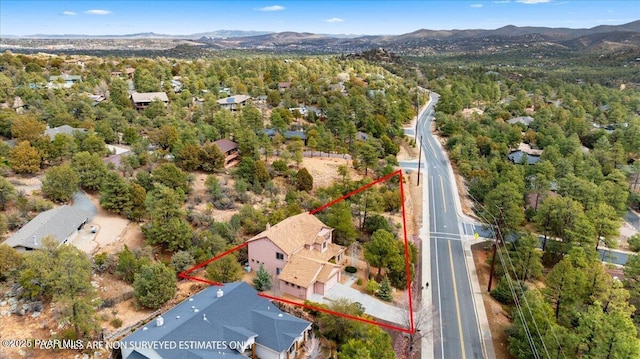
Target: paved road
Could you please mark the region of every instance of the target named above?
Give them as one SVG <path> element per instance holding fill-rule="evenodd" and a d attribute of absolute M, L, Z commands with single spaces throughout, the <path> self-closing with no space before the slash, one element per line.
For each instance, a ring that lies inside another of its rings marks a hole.
<path fill-rule="evenodd" d="M 434 106 L 438 99 L 438 95 L 432 93 L 430 105 L 420 114 L 418 125 L 418 139 L 422 141 L 423 163 L 425 167 L 424 205 L 428 207 L 428 244 L 423 242 L 423 248 L 428 246 L 430 265 L 429 287 L 433 307 L 437 317 L 433 324 L 432 353 L 425 353 L 423 342 L 423 358 L 458 358 L 462 359 L 494 357 L 493 348 L 487 349 L 483 344 L 471 282 L 465 258 L 466 253 L 463 244 L 463 235 L 469 230 L 459 215 L 460 208 L 449 162 L 437 140 L 431 135 L 430 127 L 433 120 Z"/>

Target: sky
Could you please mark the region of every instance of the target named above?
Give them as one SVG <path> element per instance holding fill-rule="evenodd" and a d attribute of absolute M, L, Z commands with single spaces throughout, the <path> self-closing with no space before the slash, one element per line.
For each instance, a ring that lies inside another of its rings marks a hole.
<path fill-rule="evenodd" d="M 206 1 L 131 0 L 107 1 L 60 1 L 0 0 L 0 35 L 61 34 L 114 35 L 150 32 L 161 34 L 182 35 L 220 30 L 247 30 L 277 32 L 290 31 L 326 34 L 391 35 L 409 33 L 420 29 L 441 30 L 464 29 L 495 29 L 507 25 L 582 28 L 589 28 L 601 25 L 619 25 L 640 19 L 640 6 L 637 0 L 510 0 L 480 1 L 453 0 L 447 1 L 428 0 L 366 1 L 333 0 L 301 1 Z"/>

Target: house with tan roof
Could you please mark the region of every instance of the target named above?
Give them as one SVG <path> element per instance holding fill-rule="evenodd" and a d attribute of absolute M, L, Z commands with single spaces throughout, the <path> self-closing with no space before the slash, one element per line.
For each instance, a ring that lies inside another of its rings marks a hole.
<path fill-rule="evenodd" d="M 345 247 L 332 243 L 333 228 L 327 226 L 314 216 L 306 212 L 288 218 L 273 226 L 268 225 L 265 231 L 248 240 L 248 263 L 252 270 L 257 271 L 261 265 L 277 280 L 279 288 L 283 293 L 302 299 L 309 299 L 314 293 L 323 295 L 340 280 L 344 257 Z"/>

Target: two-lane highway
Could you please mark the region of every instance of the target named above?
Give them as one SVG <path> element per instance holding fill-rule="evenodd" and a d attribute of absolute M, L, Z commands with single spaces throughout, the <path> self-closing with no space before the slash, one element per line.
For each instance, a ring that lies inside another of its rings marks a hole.
<path fill-rule="evenodd" d="M 429 245 L 431 272 L 428 280 L 435 316 L 432 330 L 433 336 L 431 340 L 433 353 L 423 353 L 423 358 L 464 359 L 485 357 L 479 329 L 477 316 L 463 244 L 461 219 L 459 215 L 459 205 L 456 201 L 457 191 L 451 176 L 450 164 L 442 148 L 431 134 L 430 127 L 433 120 L 434 107 L 439 95 L 431 93 L 431 101 L 418 120 L 418 139 L 422 138 L 422 150 L 426 166 L 427 180 L 424 184 L 425 201 L 424 205 L 429 206 L 428 231 L 428 239 L 423 238 L 423 248 Z"/>

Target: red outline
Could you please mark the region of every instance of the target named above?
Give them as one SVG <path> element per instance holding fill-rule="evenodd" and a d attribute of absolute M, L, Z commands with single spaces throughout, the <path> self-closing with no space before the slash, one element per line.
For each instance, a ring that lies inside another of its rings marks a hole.
<path fill-rule="evenodd" d="M 341 201 L 367 189 L 378 183 L 383 182 L 397 175 L 399 176 L 403 227 L 404 243 L 405 267 L 407 282 L 407 288 L 409 308 L 410 328 L 405 328 L 383 323 L 377 321 L 337 312 L 331 310 L 292 301 L 282 298 L 272 296 L 262 293 L 257 293 L 258 296 L 288 304 L 350 319 L 379 326 L 385 328 L 412 334 L 415 333 L 412 290 L 410 271 L 409 250 L 406 221 L 403 176 L 401 169 L 371 182 L 337 199 L 331 201 L 309 212 L 311 216 Z M 241 244 L 205 261 L 194 266 L 178 274 L 180 278 L 197 281 L 216 286 L 223 285 L 220 283 L 188 275 L 192 272 L 204 266 L 229 254 L 248 246 L 248 241 Z"/>

